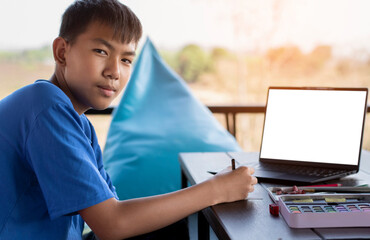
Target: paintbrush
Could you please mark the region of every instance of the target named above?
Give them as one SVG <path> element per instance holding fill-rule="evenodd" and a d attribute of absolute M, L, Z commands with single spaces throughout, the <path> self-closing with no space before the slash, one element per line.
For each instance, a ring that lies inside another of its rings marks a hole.
<path fill-rule="evenodd" d="M 370 187 L 298 187 L 298 190 L 303 191 L 307 193 L 318 192 L 329 192 L 348 193 L 370 193 Z M 272 187 L 272 192 L 276 193 L 279 190 L 285 194 L 289 193 L 293 191 L 293 187 L 274 187 L 273 189 Z"/>

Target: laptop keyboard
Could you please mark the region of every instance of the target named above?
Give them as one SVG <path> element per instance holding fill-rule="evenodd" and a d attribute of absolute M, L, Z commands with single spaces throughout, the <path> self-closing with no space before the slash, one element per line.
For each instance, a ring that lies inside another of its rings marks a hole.
<path fill-rule="evenodd" d="M 262 167 L 258 166 L 257 168 L 265 170 L 269 170 L 279 172 L 292 173 L 307 176 L 329 177 L 335 175 L 341 174 L 347 172 L 348 172 L 348 170 L 338 169 L 322 168 L 314 167 L 301 166 L 291 165 L 286 165 L 271 163 L 261 163 L 260 161 L 259 165 L 263 166 Z"/>

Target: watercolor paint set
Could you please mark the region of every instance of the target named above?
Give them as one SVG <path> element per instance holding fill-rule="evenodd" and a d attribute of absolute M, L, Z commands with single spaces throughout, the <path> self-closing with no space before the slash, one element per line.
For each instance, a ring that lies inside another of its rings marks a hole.
<path fill-rule="evenodd" d="M 370 187 L 366 186 L 343 187 L 341 186 L 321 185 L 317 185 L 315 186 L 298 186 L 300 187 L 295 186 L 287 187 L 288 186 L 278 187 L 268 187 L 267 190 L 269 195 L 276 204 L 281 196 L 293 195 L 322 194 L 338 194 L 351 193 L 355 194 L 360 193 L 369 193 L 370 195 Z"/>
<path fill-rule="evenodd" d="M 370 227 L 370 194 L 358 193 L 360 194 L 315 194 L 283 195 L 278 198 L 278 203 L 281 215 L 282 215 L 289 226 L 293 228 L 316 228 L 339 227 Z"/>

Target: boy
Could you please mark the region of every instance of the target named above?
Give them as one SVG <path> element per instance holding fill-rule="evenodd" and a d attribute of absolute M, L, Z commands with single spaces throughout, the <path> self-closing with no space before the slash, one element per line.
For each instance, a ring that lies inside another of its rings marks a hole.
<path fill-rule="evenodd" d="M 0 239 L 81 239 L 84 220 L 100 239 L 120 239 L 138 235 L 162 228 L 206 207 L 223 202 L 229 202 L 245 199 L 257 181 L 252 175 L 254 169 L 241 167 L 232 172 L 226 171 L 203 183 L 172 193 L 151 197 L 123 201 L 119 201 L 108 175 L 103 168 L 101 151 L 93 127 L 83 113 L 91 108 L 105 109 L 121 91 L 129 79 L 137 45 L 142 33 L 141 24 L 135 15 L 127 7 L 115 0 L 80 0 L 72 4 L 64 13 L 59 36 L 53 43 L 53 52 L 56 65 L 54 74 L 49 81 L 40 80 L 17 91 L 0 101 L 0 150 L 1 154 L 0 169 Z"/>

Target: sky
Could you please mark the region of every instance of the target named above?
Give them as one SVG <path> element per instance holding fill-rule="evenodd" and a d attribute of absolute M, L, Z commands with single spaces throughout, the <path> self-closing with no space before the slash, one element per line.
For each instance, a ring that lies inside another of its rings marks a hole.
<path fill-rule="evenodd" d="M 224 47 L 234 51 L 263 51 L 269 47 L 285 45 L 297 45 L 304 51 L 311 51 L 316 45 L 324 44 L 333 45 L 338 52 L 343 54 L 355 51 L 370 54 L 370 1 L 366 0 L 225 0 L 127 0 L 120 0 L 137 14 L 143 25 L 144 37 L 149 36 L 157 47 L 165 49 L 178 49 L 187 44 L 194 43 L 206 48 L 211 48 L 217 46 Z M 6 50 L 34 48 L 50 44 L 58 34 L 62 12 L 74 1 L 70 0 L 59 0 L 55 1 L 45 0 L 21 0 L 13 1 L 7 0 L 2 2 L 0 10 L 0 27 L 1 31 L 0 44 L 0 50 Z"/>

